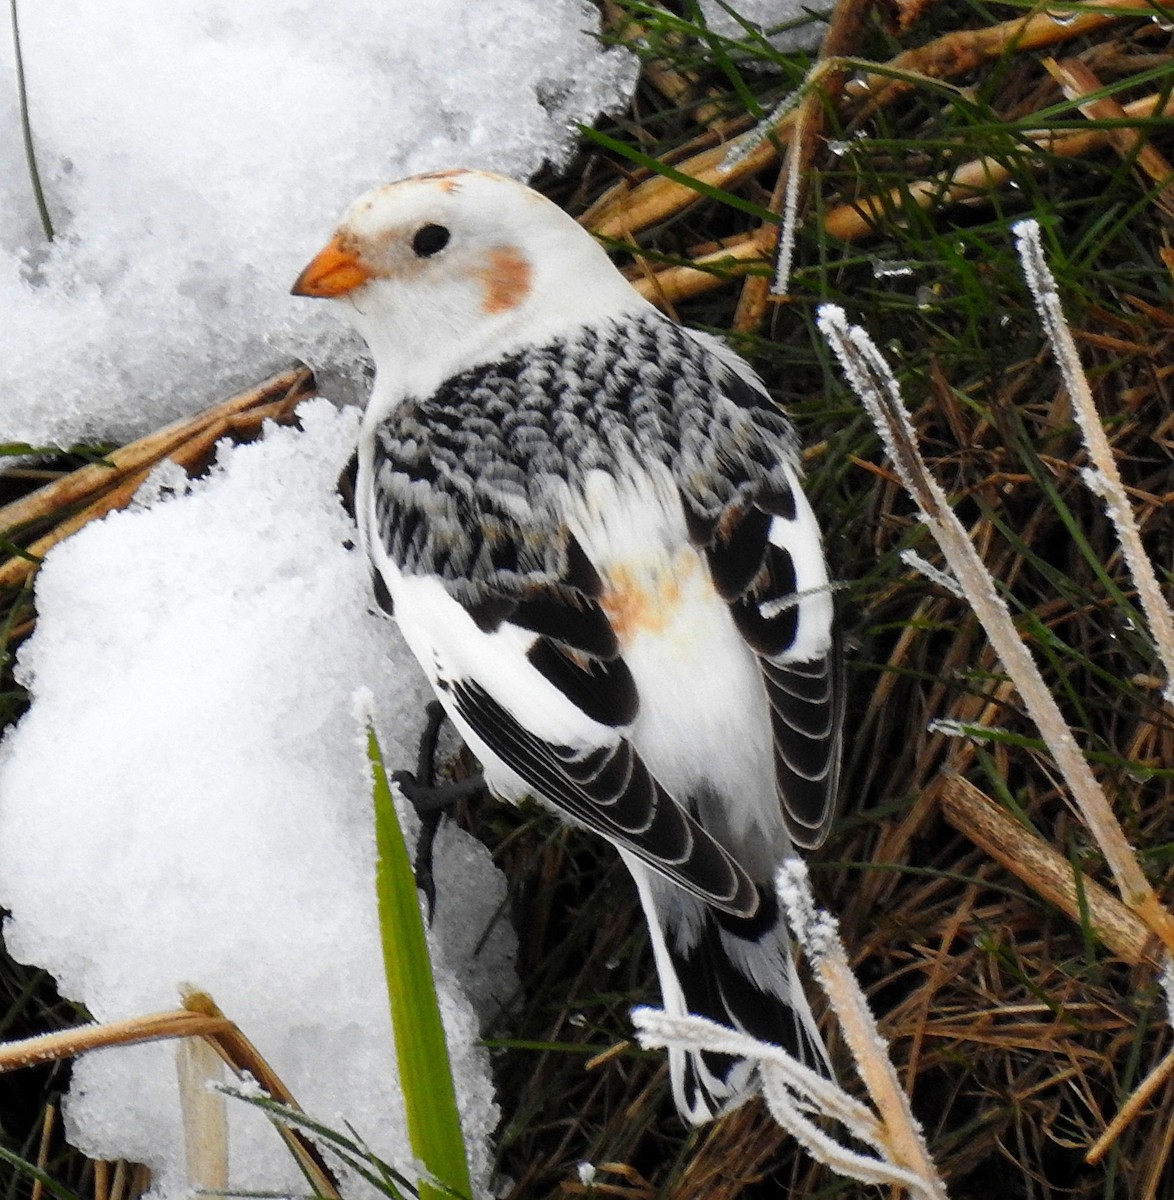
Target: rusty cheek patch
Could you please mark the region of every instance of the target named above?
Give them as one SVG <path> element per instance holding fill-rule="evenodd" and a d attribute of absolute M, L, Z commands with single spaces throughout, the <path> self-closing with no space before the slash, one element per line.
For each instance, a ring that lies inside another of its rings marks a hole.
<path fill-rule="evenodd" d="M 685 553 L 676 556 L 666 571 L 639 572 L 620 564 L 611 567 L 605 574 L 605 586 L 600 602 L 621 645 L 627 645 L 640 633 L 663 633 L 673 622 L 700 564 L 695 554 Z"/>
<path fill-rule="evenodd" d="M 531 288 L 531 267 L 525 257 L 514 247 L 502 246 L 490 250 L 483 265 L 475 273 L 483 288 L 481 307 L 486 314 L 496 314 L 506 312 L 519 306 L 527 297 Z"/>

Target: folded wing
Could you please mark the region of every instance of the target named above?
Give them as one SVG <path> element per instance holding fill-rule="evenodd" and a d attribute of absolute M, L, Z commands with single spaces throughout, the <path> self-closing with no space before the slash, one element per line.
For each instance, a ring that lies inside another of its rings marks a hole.
<path fill-rule="evenodd" d="M 732 916 L 753 917 L 761 899 L 750 877 L 650 772 L 626 735 L 639 710 L 639 698 L 608 618 L 599 603 L 600 581 L 571 537 L 564 577 L 544 585 L 532 584 L 514 595 L 483 585 L 472 599 L 458 600 L 435 579 L 400 575 L 394 587 L 397 620 L 426 668 L 431 664 L 437 693 L 486 766 L 491 781 L 495 759 L 534 792 L 578 822 L 628 850 L 685 889 Z"/>
<path fill-rule="evenodd" d="M 694 543 L 704 549 L 717 590 L 727 604 L 739 632 L 757 657 L 770 704 L 777 790 L 790 837 L 798 846 L 812 850 L 823 843 L 836 816 L 843 698 L 841 653 L 834 622 L 832 601 L 817 524 L 794 473 L 788 468 L 726 508 L 716 519 L 703 520 L 691 512 L 689 526 Z"/>

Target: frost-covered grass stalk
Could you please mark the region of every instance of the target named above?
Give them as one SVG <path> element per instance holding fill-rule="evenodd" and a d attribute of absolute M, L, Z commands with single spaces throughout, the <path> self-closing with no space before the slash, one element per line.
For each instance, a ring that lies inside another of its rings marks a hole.
<path fill-rule="evenodd" d="M 1163 693 L 1166 702 L 1174 704 L 1174 615 L 1161 592 L 1154 570 L 1142 544 L 1140 533 L 1085 374 L 1070 330 L 1065 320 L 1055 281 L 1044 257 L 1038 222 L 1024 219 L 1013 227 L 1024 273 L 1062 375 L 1079 426 L 1093 466 L 1082 471 L 1082 478 L 1091 491 L 1105 501 L 1106 510 L 1115 528 L 1167 677 Z"/>
<path fill-rule="evenodd" d="M 1105 856 L 1122 897 L 1170 951 L 1174 951 L 1174 917 L 1161 904 L 1145 876 L 1133 850 L 1086 758 L 1081 752 L 1053 696 L 1015 626 L 1005 602 L 944 493 L 925 466 L 895 376 L 863 328 L 850 325 L 842 309 L 826 304 L 819 313 L 819 326 L 839 360 L 852 389 L 863 402 L 907 491 L 912 496 L 998 655 L 1012 679 L 1064 777 L 1079 810 Z"/>
<path fill-rule="evenodd" d="M 799 110 L 786 156 L 786 174 L 779 241 L 771 287 L 772 294 L 778 296 L 785 295 L 789 288 L 794 254 L 799 202 L 799 188 L 801 177 L 803 139 L 807 124 L 805 118 L 809 106 L 805 100 Z"/>
<path fill-rule="evenodd" d="M 865 998 L 847 960 L 835 919 L 815 906 L 806 865 L 793 858 L 781 866 L 775 884 L 789 924 L 808 959 L 838 1019 L 859 1074 L 873 1102 L 874 1110 L 849 1095 L 837 1084 L 806 1067 L 778 1047 L 696 1016 L 673 1017 L 657 1009 L 641 1008 L 632 1013 L 640 1042 L 646 1048 L 675 1047 L 731 1055 L 756 1064 L 765 1103 L 773 1118 L 817 1160 L 842 1175 L 863 1183 L 904 1188 L 920 1200 L 946 1200 L 946 1189 L 934 1165 Z M 851 1148 L 828 1133 L 813 1117 L 837 1121 L 852 1138 L 876 1149 L 877 1158 Z"/>
<path fill-rule="evenodd" d="M 779 237 L 770 292 L 777 296 L 785 295 L 789 289 L 799 217 L 799 200 L 802 175 L 804 137 L 808 131 L 808 116 L 816 85 L 824 76 L 841 65 L 838 59 L 825 59 L 817 63 L 808 73 L 801 86 L 785 96 L 764 119 L 746 134 L 734 141 L 719 168 L 720 174 L 728 174 L 741 166 L 762 143 L 781 129 L 784 120 L 790 118 L 791 128 L 785 159 L 786 179 L 784 188 Z"/>

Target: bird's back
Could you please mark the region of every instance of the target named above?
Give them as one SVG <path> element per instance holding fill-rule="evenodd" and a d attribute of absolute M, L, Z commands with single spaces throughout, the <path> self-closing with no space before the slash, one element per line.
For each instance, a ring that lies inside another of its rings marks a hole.
<path fill-rule="evenodd" d="M 377 533 L 397 563 L 409 573 L 435 573 L 458 587 L 471 580 L 504 589 L 557 572 L 566 538 L 566 490 L 581 495 L 590 474 L 661 468 L 679 491 L 689 537 L 710 529 L 733 506 L 765 489 L 788 491 L 794 478 L 795 452 L 790 424 L 761 392 L 687 331 L 652 312 L 580 328 L 575 334 L 478 364 L 448 379 L 429 397 L 407 396 L 365 434 L 370 441 Z M 522 540 L 516 563 L 505 546 L 507 530 Z"/>

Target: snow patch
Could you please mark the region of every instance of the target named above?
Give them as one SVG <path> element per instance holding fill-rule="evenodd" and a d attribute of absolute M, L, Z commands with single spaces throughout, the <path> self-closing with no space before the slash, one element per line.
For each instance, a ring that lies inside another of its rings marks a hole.
<path fill-rule="evenodd" d="M 0 87 L 0 350 L 7 383 L 0 439 L 62 445 L 84 439 L 127 440 L 229 393 L 312 350 L 310 366 L 341 383 L 346 399 L 362 394 L 361 349 L 320 307 L 296 302 L 287 293 L 311 250 L 326 236 L 337 213 L 366 188 L 427 169 L 462 166 L 492 169 L 526 179 L 547 160 L 561 162 L 574 144 L 574 122 L 623 105 L 635 82 L 635 58 L 598 42 L 599 12 L 585 0 L 341 0 L 315 5 L 296 0 L 197 0 L 177 6 L 129 1 L 41 0 L 18 9 L 33 142 L 56 239 L 47 243 L 38 219 L 24 156 L 15 86 Z M 0 22 L 0 61 L 13 62 L 10 22 Z"/>
<path fill-rule="evenodd" d="M 189 483 L 163 471 L 137 507 L 88 526 L 50 553 L 37 579 L 38 626 L 18 662 L 34 703 L 0 747 L 0 902 L 13 911 L 4 931 L 13 955 L 51 970 L 62 990 L 102 1022 L 176 1007 L 184 984 L 208 991 L 255 1043 L 309 1113 L 337 1129 L 349 1120 L 374 1149 L 406 1173 L 412 1171 L 398 1090 L 374 895 L 375 843 L 364 728 L 354 717 L 355 694 L 365 688 L 389 768 L 413 766 L 429 690 L 392 622 L 372 612 L 366 566 L 334 487 L 357 437 L 358 412 L 314 399 L 298 408 L 304 430 L 270 427 L 261 442 L 222 450 L 208 477 Z M 489 1013 L 515 990 L 512 932 L 495 922 L 506 886 L 484 847 L 453 827 L 437 843 L 437 979 L 478 1195 L 489 1189 L 491 1136 L 498 1118 L 476 1010 Z M 156 1044 L 90 1054 L 79 1061 L 65 1109 L 69 1139 L 94 1157 L 142 1160 L 156 1173 L 156 1195 L 175 1198 L 186 1191 L 174 1045 Z M 267 1120 L 245 1103 L 230 1102 L 232 1188 L 298 1189 L 300 1176 Z"/>

